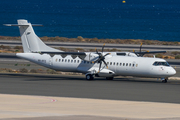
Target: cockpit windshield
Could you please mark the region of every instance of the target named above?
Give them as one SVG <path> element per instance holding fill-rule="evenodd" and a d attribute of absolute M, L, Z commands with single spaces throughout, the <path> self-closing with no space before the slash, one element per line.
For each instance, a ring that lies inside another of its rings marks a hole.
<path fill-rule="evenodd" d="M 159 62 L 157 61 L 152 64 L 155 66 L 171 66 L 167 63 L 169 62 Z"/>

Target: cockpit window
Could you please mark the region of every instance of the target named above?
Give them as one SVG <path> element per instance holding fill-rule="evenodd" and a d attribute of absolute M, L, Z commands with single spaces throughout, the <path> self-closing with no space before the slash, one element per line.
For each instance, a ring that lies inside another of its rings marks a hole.
<path fill-rule="evenodd" d="M 157 61 L 152 64 L 155 66 L 171 66 L 166 62 L 159 62 Z"/>

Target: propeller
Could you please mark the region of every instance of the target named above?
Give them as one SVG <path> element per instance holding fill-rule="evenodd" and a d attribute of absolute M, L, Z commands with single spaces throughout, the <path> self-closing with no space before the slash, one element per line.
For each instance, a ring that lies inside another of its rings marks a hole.
<path fill-rule="evenodd" d="M 140 49 L 140 54 L 141 52 L 142 44 L 141 42 Z"/>
<path fill-rule="evenodd" d="M 144 55 L 141 54 L 142 44 L 143 43 L 141 43 L 139 52 L 137 54 L 133 48 L 133 52 L 139 57 L 142 57 Z"/>
<path fill-rule="evenodd" d="M 101 66 L 103 62 L 108 69 L 107 63 L 105 61 L 105 57 L 111 53 L 105 53 L 107 54 L 103 55 L 103 50 L 104 52 L 105 43 L 102 47 L 102 52 L 98 52 L 98 51 L 95 47 L 96 53 L 96 54 L 100 55 L 99 56 L 97 60 L 91 62 L 94 63 L 100 63 L 99 67 L 99 71 L 97 72 L 100 72 Z"/>
<path fill-rule="evenodd" d="M 141 43 L 139 52 L 135 52 L 133 49 L 133 51 L 138 57 L 142 57 L 146 54 L 151 54 L 162 53 L 166 53 L 166 51 L 147 51 L 143 52 L 141 51 L 142 47 L 142 43 Z"/>

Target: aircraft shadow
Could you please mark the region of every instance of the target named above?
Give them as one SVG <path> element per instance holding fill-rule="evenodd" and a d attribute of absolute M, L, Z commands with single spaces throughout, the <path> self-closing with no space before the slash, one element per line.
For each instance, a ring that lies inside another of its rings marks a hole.
<path fill-rule="evenodd" d="M 0 76 L 7 76 L 16 77 L 20 76 L 18 77 L 23 77 L 23 76 L 27 78 L 22 80 L 25 81 L 62 81 L 67 80 L 72 81 L 70 80 L 85 81 L 89 82 L 96 81 L 103 81 L 120 82 L 126 82 L 143 83 L 157 83 L 155 84 L 159 83 L 164 84 L 160 81 L 162 80 L 158 80 L 155 78 L 150 78 L 152 79 L 146 78 L 135 78 L 117 77 L 116 79 L 116 77 L 112 80 L 106 80 L 105 78 L 101 77 L 95 77 L 95 79 L 90 81 L 86 80 L 85 77 L 86 76 L 71 75 L 67 76 L 69 75 L 50 75 L 34 74 L 18 74 L 10 73 L 6 74 L 0 73 Z M 180 85 L 180 81 L 176 81 L 170 80 L 165 84 L 178 85 L 176 84 Z"/>

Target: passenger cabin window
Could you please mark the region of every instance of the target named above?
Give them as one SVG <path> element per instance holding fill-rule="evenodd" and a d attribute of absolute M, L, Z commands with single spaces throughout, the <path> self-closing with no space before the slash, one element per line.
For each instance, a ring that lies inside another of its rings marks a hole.
<path fill-rule="evenodd" d="M 59 63 L 61 60 L 62 59 L 59 59 Z"/>
<path fill-rule="evenodd" d="M 122 64 L 123 63 L 120 63 L 120 67 Z"/>
<path fill-rule="evenodd" d="M 115 65 L 115 61 L 114 64 L 112 65 Z"/>
<path fill-rule="evenodd" d="M 118 62 L 116 65 L 118 66 Z"/>
<path fill-rule="evenodd" d="M 128 66 L 128 63 L 126 63 L 126 66 Z"/>
<path fill-rule="evenodd" d="M 171 66 L 166 62 L 159 62 L 157 61 L 152 64 L 155 66 Z"/>
<path fill-rule="evenodd" d="M 131 66 L 131 63 L 128 65 Z"/>
<path fill-rule="evenodd" d="M 110 62 L 110 65 L 112 65 L 112 62 Z"/>
<path fill-rule="evenodd" d="M 125 63 L 123 63 L 123 66 L 125 66 Z"/>

